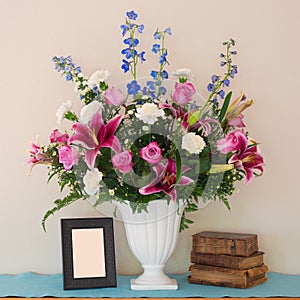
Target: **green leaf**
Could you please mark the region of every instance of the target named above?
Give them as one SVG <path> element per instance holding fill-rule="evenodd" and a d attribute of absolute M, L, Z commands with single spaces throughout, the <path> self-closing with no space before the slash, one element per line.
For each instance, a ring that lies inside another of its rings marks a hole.
<path fill-rule="evenodd" d="M 223 105 L 221 109 L 221 111 L 219 117 L 219 121 L 221 122 L 225 116 L 229 105 L 232 94 L 232 90 L 231 92 L 229 92 L 225 98 Z"/>
<path fill-rule="evenodd" d="M 177 185 L 181 177 L 182 168 L 182 164 L 180 154 L 178 150 L 175 152 L 176 164 L 176 185 Z"/>
<path fill-rule="evenodd" d="M 71 121 L 78 121 L 78 119 L 75 113 L 74 113 L 70 111 L 69 111 L 65 113 L 64 116 L 65 118 Z"/>
<path fill-rule="evenodd" d="M 83 196 L 75 191 L 74 191 L 62 199 L 58 199 L 54 201 L 55 206 L 51 209 L 46 212 L 42 220 L 42 226 L 44 231 L 46 232 L 46 225 L 45 227 L 46 221 L 47 219 L 56 212 L 67 206 L 76 201 L 83 198 Z"/>
<path fill-rule="evenodd" d="M 100 82 L 100 88 L 103 92 L 104 91 L 108 89 L 108 85 L 104 82 Z"/>
<path fill-rule="evenodd" d="M 191 126 L 195 124 L 199 119 L 201 117 L 202 111 L 200 110 L 197 111 L 191 114 L 189 114 L 188 119 L 188 124 Z"/>
<path fill-rule="evenodd" d="M 51 179 L 52 179 L 54 175 L 58 174 L 60 171 L 59 167 L 58 169 L 56 169 L 53 173 L 49 174 L 49 176 L 47 182 L 48 183 L 49 183 Z"/>

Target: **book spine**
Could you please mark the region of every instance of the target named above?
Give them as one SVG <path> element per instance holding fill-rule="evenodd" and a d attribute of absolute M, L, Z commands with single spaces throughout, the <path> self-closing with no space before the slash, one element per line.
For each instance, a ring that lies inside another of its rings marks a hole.
<path fill-rule="evenodd" d="M 249 256 L 255 253 L 258 249 L 257 237 L 252 237 L 246 240 L 228 239 L 215 238 L 205 237 L 200 237 L 194 236 L 193 241 L 192 250 L 199 253 L 208 254 L 228 255 L 241 256 Z"/>
<path fill-rule="evenodd" d="M 237 257 L 232 256 L 203 254 L 198 254 L 197 252 L 193 251 L 192 250 L 190 259 L 192 263 L 208 265 L 212 266 L 227 267 L 227 268 L 240 269 L 240 267 L 241 259 Z"/>
<path fill-rule="evenodd" d="M 201 280 L 193 278 L 192 276 L 188 276 L 188 279 L 189 283 L 200 284 L 208 285 L 219 286 L 235 288 L 240 288 L 244 289 L 252 287 L 260 284 L 263 283 L 267 280 L 267 277 L 265 275 L 261 275 L 261 278 L 260 276 L 255 280 L 252 281 L 248 283 L 235 283 L 227 281 L 213 282 L 212 282 L 208 280 Z"/>

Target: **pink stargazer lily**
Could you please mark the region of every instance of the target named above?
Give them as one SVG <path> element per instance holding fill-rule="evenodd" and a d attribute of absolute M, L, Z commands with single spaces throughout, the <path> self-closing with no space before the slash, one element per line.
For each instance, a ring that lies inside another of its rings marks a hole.
<path fill-rule="evenodd" d="M 259 152 L 256 144 L 247 148 L 243 151 L 238 152 L 234 154 L 233 155 L 229 160 L 229 163 L 234 165 L 235 168 L 238 169 L 245 171 L 246 175 L 245 183 L 247 184 L 248 183 L 252 180 L 254 176 L 255 170 L 257 170 L 261 173 L 258 175 L 263 175 L 263 170 L 264 162 L 263 157 Z"/>
<path fill-rule="evenodd" d="M 88 125 L 85 125 L 78 122 L 73 124 L 72 128 L 75 132 L 75 134 L 69 138 L 69 144 L 74 143 L 78 143 L 89 149 L 86 152 L 86 162 L 91 169 L 94 165 L 96 157 L 100 148 L 105 147 L 111 148 L 114 152 L 119 153 L 121 149 L 120 143 L 117 137 L 114 135 L 123 117 L 120 115 L 118 115 L 113 118 L 106 124 L 104 124 L 102 116 L 102 112 L 100 109 L 93 117 Z"/>
<path fill-rule="evenodd" d="M 46 153 L 43 150 L 38 144 L 38 142 L 36 143 L 32 143 L 31 145 L 31 149 L 29 150 L 30 158 L 31 159 L 26 160 L 25 164 L 26 163 L 30 165 L 30 169 L 29 172 L 30 174 L 32 169 L 35 165 L 40 164 L 48 165 L 51 164 L 53 161 L 53 159 L 48 157 Z"/>
<path fill-rule="evenodd" d="M 176 181 L 176 162 L 172 159 L 167 159 L 167 163 L 166 165 L 159 163 L 153 167 L 156 174 L 156 178 L 148 185 L 144 187 L 139 189 L 139 193 L 143 195 L 147 195 L 163 191 L 165 193 L 171 197 L 172 201 L 176 201 L 177 194 L 175 189 Z M 186 176 L 181 176 L 180 181 L 179 179 L 178 185 L 187 185 L 195 182 L 190 178 Z M 182 175 L 191 168 L 183 166 L 182 169 Z"/>
<path fill-rule="evenodd" d="M 181 106 L 177 106 L 179 107 L 177 109 L 171 105 L 166 103 L 160 103 L 158 108 L 166 109 L 170 110 L 170 111 L 176 119 L 182 118 L 181 124 L 185 132 L 189 132 L 194 131 L 202 127 L 204 132 L 203 134 L 204 136 L 208 136 L 210 134 L 211 130 L 210 122 L 215 122 L 217 121 L 213 119 L 209 119 L 199 120 L 194 124 L 190 126 L 189 121 L 189 116 L 190 112 L 184 112 L 184 111 Z"/>
<path fill-rule="evenodd" d="M 68 134 L 63 134 L 58 131 L 58 129 L 56 129 L 51 133 L 50 138 L 50 142 L 53 143 L 67 143 L 69 137 Z"/>
<path fill-rule="evenodd" d="M 244 132 L 243 130 L 236 130 L 227 134 L 224 138 L 217 141 L 217 145 L 221 153 L 226 154 L 230 152 L 239 151 L 239 153 L 243 153 L 246 150 L 248 141 L 247 142 L 247 137 Z"/>
<path fill-rule="evenodd" d="M 263 172 L 264 161 L 262 156 L 259 152 L 256 144 L 248 146 L 248 141 L 246 136 L 243 130 L 236 130 L 227 134 L 226 137 L 216 142 L 221 153 L 226 154 L 233 152 L 233 154 L 228 162 L 229 166 L 231 164 L 234 168 L 243 170 L 246 174 L 246 179 L 245 183 L 249 183 L 254 176 L 254 171 L 256 170 L 260 171 L 260 176 Z"/>
<path fill-rule="evenodd" d="M 171 105 L 166 103 L 160 103 L 159 106 L 159 108 L 163 109 L 167 109 L 170 110 L 170 111 L 176 119 L 182 118 L 181 125 L 182 125 L 184 130 L 187 131 L 188 127 L 189 127 L 188 118 L 188 112 L 184 112 L 184 111 L 181 106 L 177 106 L 179 107 L 177 109 Z"/>
<path fill-rule="evenodd" d="M 246 100 L 246 96 L 241 92 L 239 97 L 229 105 L 228 109 L 226 113 L 225 119 L 228 121 L 232 120 L 240 116 L 242 112 L 253 104 L 253 100 Z"/>

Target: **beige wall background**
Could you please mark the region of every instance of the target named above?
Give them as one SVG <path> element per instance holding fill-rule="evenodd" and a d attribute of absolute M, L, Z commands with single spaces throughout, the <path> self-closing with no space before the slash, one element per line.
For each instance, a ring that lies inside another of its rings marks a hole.
<path fill-rule="evenodd" d="M 221 203 L 211 203 L 204 209 L 191 216 L 195 222 L 188 230 L 181 234 L 176 252 L 169 261 L 166 268 L 166 272 L 183 273 L 187 271 L 191 246 L 191 235 L 202 230 L 212 230 L 257 233 L 259 237 L 259 248 L 265 252 L 265 261 L 271 271 L 295 274 L 300 274 L 300 240 L 299 157 L 300 65 L 299 61 L 300 49 L 299 33 L 300 25 L 300 0 L 254 0 L 250 1 L 230 0 L 224 1 L 192 0 L 110 1 L 94 0 L 10 1 L 0 0 L 0 58 L 1 139 L 0 172 L 1 191 L 0 210 L 0 273 L 16 273 L 31 271 L 47 274 L 61 272 L 60 218 L 67 217 L 100 216 L 88 203 L 78 202 L 49 219 L 46 235 L 42 230 L 40 223 L 42 216 L 60 194 L 55 183 L 46 184 L 46 168 L 36 167 L 30 177 L 22 162 L 27 158 L 25 150 L 39 132 L 41 143 L 47 143 L 49 134 L 56 126 L 56 110 L 66 99 L 77 101 L 72 84 L 68 83 L 54 70 L 51 58 L 55 55 L 72 55 L 75 62 L 83 68 L 83 72 L 88 75 L 98 69 L 107 68 L 111 73 L 110 82 L 115 83 L 131 78 L 123 75 L 120 68 L 122 41 L 119 25 L 123 23 L 125 12 L 134 8 L 139 14 L 139 22 L 145 24 L 145 33 L 141 36 L 143 48 L 150 52 L 153 32 L 158 28 L 172 27 L 173 35 L 167 41 L 169 51 L 170 71 L 180 67 L 192 68 L 195 74 L 194 83 L 201 95 L 207 95 L 205 88 L 212 74 L 220 72 L 218 55 L 222 49 L 222 42 L 231 37 L 236 38 L 238 54 L 236 61 L 239 67 L 239 73 L 232 86 L 236 96 L 242 88 L 248 96 L 255 99 L 255 105 L 246 112 L 246 123 L 253 136 L 259 141 L 266 160 L 266 168 L 264 176 L 255 180 L 249 186 L 239 185 L 239 191 L 231 199 L 231 213 Z M 131 254 L 126 241 L 123 224 L 115 222 L 115 237 L 118 273 L 123 274 L 134 274 L 141 271 L 139 264 Z M 151 58 L 141 70 L 140 76 L 147 76 L 149 71 L 156 66 Z"/>

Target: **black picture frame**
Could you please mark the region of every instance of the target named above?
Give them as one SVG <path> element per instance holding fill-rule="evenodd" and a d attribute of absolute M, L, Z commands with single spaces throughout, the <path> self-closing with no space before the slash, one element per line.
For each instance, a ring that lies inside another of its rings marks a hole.
<path fill-rule="evenodd" d="M 74 289 L 117 287 L 116 272 L 113 222 L 113 218 L 69 218 L 67 219 L 61 219 L 62 258 L 63 262 L 63 281 L 65 290 Z M 91 251 L 86 254 L 83 254 L 87 251 Z"/>

